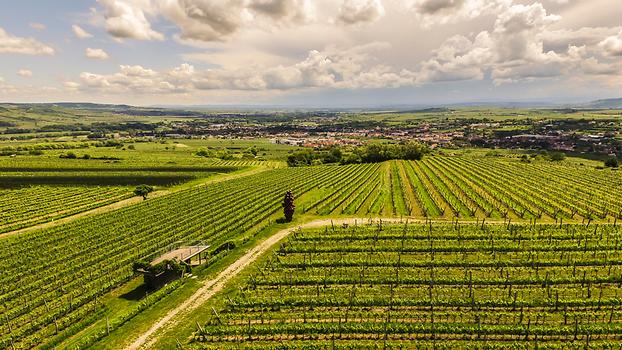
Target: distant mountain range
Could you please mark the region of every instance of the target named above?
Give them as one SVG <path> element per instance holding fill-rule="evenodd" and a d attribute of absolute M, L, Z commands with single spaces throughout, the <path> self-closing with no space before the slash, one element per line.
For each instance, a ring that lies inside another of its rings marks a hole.
<path fill-rule="evenodd" d="M 584 105 L 577 106 L 580 108 L 606 109 L 622 109 L 622 98 L 614 98 L 610 99 L 602 99 L 590 102 Z"/>
<path fill-rule="evenodd" d="M 443 111 L 449 108 L 471 107 L 500 108 L 575 109 L 622 109 L 622 98 L 613 98 L 609 99 L 601 99 L 583 103 L 555 103 L 543 101 L 482 101 L 442 104 L 434 104 L 392 105 L 369 107 L 349 107 L 345 106 L 341 108 L 277 105 L 160 105 L 143 107 L 117 104 L 79 103 L 70 102 L 48 103 L 27 103 L 23 104 L 17 103 L 0 103 L 0 106 L 43 107 L 47 108 L 56 107 L 71 109 L 78 109 L 134 115 L 156 115 L 165 116 L 169 115 L 184 116 L 200 116 L 209 111 L 252 112 L 285 111 L 329 111 L 336 112 L 391 111 L 403 113 L 407 112 L 411 113 L 424 112 L 430 113 Z"/>

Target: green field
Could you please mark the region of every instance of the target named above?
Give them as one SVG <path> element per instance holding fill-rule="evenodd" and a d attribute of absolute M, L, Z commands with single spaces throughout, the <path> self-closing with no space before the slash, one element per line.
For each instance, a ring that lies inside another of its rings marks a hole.
<path fill-rule="evenodd" d="M 609 226 L 587 227 L 583 225 L 475 225 L 471 224 L 387 225 L 362 223 L 356 226 L 327 228 L 297 231 L 262 263 L 251 268 L 251 274 L 219 304 L 209 303 L 195 313 L 201 321 L 195 328 L 190 348 L 261 348 L 324 349 L 385 348 L 456 348 L 481 346 L 488 348 L 580 348 L 584 347 L 617 348 L 621 345 L 622 321 L 620 279 L 622 256 L 618 249 L 622 233 L 618 227 Z"/>
<path fill-rule="evenodd" d="M 262 138 L 205 135 L 217 130 L 227 135 L 249 127 L 255 135 L 273 130 L 277 138 L 288 138 L 288 132 L 306 137 L 325 137 L 318 131 L 334 122 L 344 129 L 423 126 L 436 119 L 436 132 L 469 129 L 467 120 L 480 121 L 492 132 L 528 132 L 542 121 L 565 119 L 596 120 L 593 131 L 619 118 L 619 111 L 563 111 L 470 108 L 423 112 L 342 113 L 327 122 L 310 114 L 298 126 L 288 114 L 275 116 L 229 115 L 222 119 L 200 112 L 181 115 L 119 106 L 100 109 L 3 105 L 0 114 L 0 348 L 15 349 L 122 349 L 250 251 L 283 230 L 321 220 L 326 225 L 333 220 L 357 221 L 357 227 L 328 226 L 294 233 L 284 244 L 256 258 L 260 260 L 234 277 L 225 289 L 157 333 L 153 348 L 234 348 L 249 340 L 258 348 L 282 348 L 439 347 L 543 345 L 619 345 L 619 299 L 618 222 L 622 217 L 622 180 L 618 170 L 600 168 L 601 161 L 569 157 L 556 163 L 535 151 L 467 148 L 440 148 L 418 161 L 395 160 L 368 164 L 286 167 L 286 156 L 302 149 Z M 131 267 L 137 261 L 151 260 L 177 245 L 209 244 L 207 262 L 187 277 L 156 291 L 147 289 Z M 296 197 L 293 223 L 282 222 L 282 198 L 289 189 Z M 142 183 L 156 187 L 152 199 L 132 198 L 134 188 Z M 394 226 L 362 224 L 381 219 L 414 223 Z M 201 133 L 183 138 L 186 128 L 195 128 Z M 387 142 L 380 135 L 369 142 Z"/>
<path fill-rule="evenodd" d="M 2 337 L 2 344 L 25 348 L 43 344 L 56 344 L 78 332 L 106 313 L 107 307 L 99 300 L 134 278 L 131 266 L 134 261 L 153 257 L 174 242 L 210 242 L 212 256 L 217 260 L 271 226 L 281 207 L 280 201 L 285 190 L 292 190 L 297 196 L 297 217 L 302 220 L 320 216 L 337 217 L 409 217 L 418 219 L 487 221 L 492 222 L 550 222 L 560 224 L 568 222 L 615 222 L 621 214 L 620 192 L 622 187 L 616 172 L 599 170 L 579 165 L 524 164 L 513 158 L 460 157 L 434 156 L 421 161 L 396 161 L 374 164 L 273 169 L 235 179 L 185 189 L 108 213 L 88 217 L 52 228 L 1 239 L 2 317 L 11 330 Z M 486 237 L 492 245 L 498 238 L 502 249 L 504 232 L 491 228 Z M 446 241 L 439 238 L 439 245 L 453 244 L 450 236 Z M 238 160 L 213 164 L 242 165 Z M 366 244 L 351 249 L 368 249 Z M 574 240 L 563 244 L 576 245 Z M 585 239 L 580 244 L 592 244 Z M 142 168 L 152 172 L 159 169 Z"/>

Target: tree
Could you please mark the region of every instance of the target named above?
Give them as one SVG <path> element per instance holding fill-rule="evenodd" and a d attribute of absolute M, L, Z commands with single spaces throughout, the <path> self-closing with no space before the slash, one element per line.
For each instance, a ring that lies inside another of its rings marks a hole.
<path fill-rule="evenodd" d="M 565 153 L 561 152 L 554 152 L 550 154 L 550 160 L 553 161 L 563 161 L 566 157 Z"/>
<path fill-rule="evenodd" d="M 610 157 L 605 160 L 604 164 L 606 167 L 615 168 L 619 167 L 620 163 L 617 158 L 618 157 L 613 156 L 611 157 Z"/>
<path fill-rule="evenodd" d="M 145 201 L 147 199 L 147 195 L 152 192 L 154 190 L 152 186 L 146 185 L 142 184 L 144 185 L 140 185 L 135 188 L 134 193 L 137 196 L 142 196 Z"/>
<path fill-rule="evenodd" d="M 287 191 L 287 193 L 286 193 L 282 204 L 284 209 L 284 213 L 285 219 L 287 222 L 291 222 L 293 218 L 294 212 L 295 211 L 294 196 L 292 192 L 291 191 Z"/>
<path fill-rule="evenodd" d="M 402 158 L 408 160 L 421 160 L 425 154 L 429 153 L 431 151 L 427 145 L 420 143 L 411 141 L 402 146 L 403 152 Z"/>

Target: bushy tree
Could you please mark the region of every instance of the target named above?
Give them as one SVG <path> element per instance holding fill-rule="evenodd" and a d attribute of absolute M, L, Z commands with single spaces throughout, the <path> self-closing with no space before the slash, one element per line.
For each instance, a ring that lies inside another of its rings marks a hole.
<path fill-rule="evenodd" d="M 615 168 L 619 167 L 620 163 L 618 159 L 614 156 L 607 158 L 604 163 L 604 164 L 606 167 Z"/>
<path fill-rule="evenodd" d="M 563 161 L 566 157 L 565 153 L 561 152 L 552 152 L 554 153 L 550 153 L 550 160 L 553 161 Z"/>
<path fill-rule="evenodd" d="M 201 148 L 195 153 L 197 156 L 204 157 L 211 157 L 212 155 L 212 153 L 206 149 L 205 148 Z"/>
<path fill-rule="evenodd" d="M 144 200 L 146 200 L 149 193 L 153 192 L 153 190 L 154 190 L 152 186 L 146 185 L 142 184 L 144 185 L 140 185 L 135 188 L 134 193 L 137 196 L 142 196 Z"/>
<path fill-rule="evenodd" d="M 295 209 L 294 199 L 295 199 L 293 194 L 291 191 L 287 191 L 284 198 L 282 205 L 283 205 L 285 219 L 288 223 L 292 221 Z"/>

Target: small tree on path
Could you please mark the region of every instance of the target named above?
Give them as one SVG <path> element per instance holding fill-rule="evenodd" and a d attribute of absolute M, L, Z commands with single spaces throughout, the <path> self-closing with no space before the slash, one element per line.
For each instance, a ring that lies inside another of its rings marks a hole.
<path fill-rule="evenodd" d="M 146 185 L 142 184 L 144 185 L 140 185 L 135 188 L 134 193 L 137 196 L 142 196 L 144 201 L 145 200 L 146 200 L 149 193 L 153 192 L 153 190 L 154 190 L 152 186 Z"/>
<path fill-rule="evenodd" d="M 288 223 L 292 221 L 295 209 L 294 199 L 295 199 L 293 194 L 291 191 L 287 191 L 287 193 L 286 193 L 282 204 L 284 209 L 284 213 L 285 219 Z"/>

